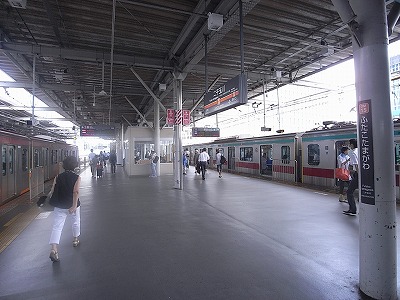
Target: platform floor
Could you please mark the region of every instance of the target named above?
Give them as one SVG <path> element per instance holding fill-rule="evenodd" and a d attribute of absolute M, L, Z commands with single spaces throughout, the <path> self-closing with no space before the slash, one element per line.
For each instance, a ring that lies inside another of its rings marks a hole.
<path fill-rule="evenodd" d="M 345 216 L 341 212 L 349 206 L 338 202 L 337 195 L 257 179 L 228 174 L 219 179 L 216 172 L 209 170 L 205 181 L 191 169 L 185 177 L 183 191 L 173 189 L 173 175 L 168 175 L 156 178 L 142 177 L 126 177 L 120 167 L 115 175 L 105 171 L 104 178 L 92 179 L 88 169 L 82 173 L 81 198 L 81 245 L 73 249 L 70 221 L 66 223 L 59 248 L 61 262 L 53 264 L 48 257 L 52 215 L 41 209 L 39 215 L 0 255 L 0 298 L 9 299 L 237 299 L 294 299 L 298 300 L 325 299 L 361 299 L 358 289 L 358 217 Z"/>

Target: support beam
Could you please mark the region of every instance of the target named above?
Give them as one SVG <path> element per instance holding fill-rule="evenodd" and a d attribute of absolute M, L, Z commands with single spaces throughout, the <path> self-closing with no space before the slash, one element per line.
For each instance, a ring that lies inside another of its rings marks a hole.
<path fill-rule="evenodd" d="M 389 13 L 387 17 L 388 27 L 388 32 L 389 38 L 393 32 L 393 30 L 399 19 L 400 15 L 400 2 L 395 2 Z"/>
<path fill-rule="evenodd" d="M 127 118 L 123 115 L 120 116 L 130 125 L 128 126 L 134 126 L 126 119 Z"/>
<path fill-rule="evenodd" d="M 0 52 L 7 53 L 12 53 L 28 55 L 36 55 L 40 57 L 48 57 L 71 60 L 97 63 L 104 59 L 106 63 L 110 63 L 111 59 L 110 54 L 105 52 L 79 49 L 55 47 L 50 46 L 22 44 L 7 42 L 0 42 Z M 116 54 L 114 57 L 113 63 L 117 65 L 127 65 L 155 69 L 173 70 L 169 61 L 161 59 L 157 59 L 150 57 L 139 56 L 121 55 Z"/>
<path fill-rule="evenodd" d="M 149 127 L 153 128 L 152 124 L 151 126 L 151 123 L 148 122 L 145 117 L 135 106 L 125 95 L 125 98 L 127 101 L 132 107 L 140 116 L 143 120 Z"/>
<path fill-rule="evenodd" d="M 219 2 L 219 4 L 215 12 L 228 16 L 222 28 L 217 32 L 213 32 L 210 36 L 208 47 L 208 51 L 211 51 L 226 34 L 236 27 L 239 20 L 239 9 L 237 0 L 224 0 Z M 208 25 L 206 21 L 202 28 L 198 32 L 186 49 L 184 53 L 180 58 L 180 69 L 184 72 L 189 72 L 204 56 L 204 51 L 202 51 L 204 39 L 203 35 L 208 29 Z M 261 0 L 254 0 L 244 3 L 243 8 L 243 16 L 250 12 Z"/>
<path fill-rule="evenodd" d="M 141 78 L 137 72 L 131 67 L 130 69 L 145 88 L 153 98 L 154 100 L 158 102 L 161 108 L 166 112 L 166 109 L 159 99 L 157 97 L 147 85 Z"/>

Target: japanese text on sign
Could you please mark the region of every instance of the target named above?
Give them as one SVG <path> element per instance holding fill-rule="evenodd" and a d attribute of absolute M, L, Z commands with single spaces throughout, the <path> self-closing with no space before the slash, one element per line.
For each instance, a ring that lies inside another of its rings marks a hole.
<path fill-rule="evenodd" d="M 358 134 L 360 143 L 359 147 L 360 151 L 359 166 L 359 170 L 361 174 L 360 179 L 361 177 L 361 202 L 366 204 L 375 205 L 375 194 L 374 171 L 373 141 L 372 127 L 372 123 L 371 100 L 365 100 L 358 103 Z"/>

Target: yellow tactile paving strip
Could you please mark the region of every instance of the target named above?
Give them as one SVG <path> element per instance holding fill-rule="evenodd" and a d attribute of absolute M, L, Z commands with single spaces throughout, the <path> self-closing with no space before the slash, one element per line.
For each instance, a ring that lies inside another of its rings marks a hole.
<path fill-rule="evenodd" d="M 41 212 L 39 208 L 33 205 L 29 210 L 23 213 L 20 213 L 4 225 L 0 233 L 0 252 L 1 254 L 21 232 L 30 224 L 32 220 L 36 218 L 39 213 Z"/>

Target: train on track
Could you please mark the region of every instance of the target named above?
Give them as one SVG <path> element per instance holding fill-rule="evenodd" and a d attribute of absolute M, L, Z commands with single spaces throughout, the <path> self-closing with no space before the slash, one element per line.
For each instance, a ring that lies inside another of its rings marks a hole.
<path fill-rule="evenodd" d="M 209 143 L 184 146 L 190 151 L 190 157 L 192 164 L 194 150 L 206 148 L 210 157 L 210 168 L 215 167 L 216 150 L 220 149 L 227 160 L 224 170 L 232 173 L 258 175 L 290 183 L 302 183 L 318 187 L 334 188 L 337 184 L 334 171 L 337 165 L 337 157 L 340 153 L 341 147 L 349 145 L 349 139 L 357 138 L 357 129 L 355 124 L 351 123 L 324 122 L 324 127 L 301 133 L 293 133 L 251 138 L 239 138 L 235 137 L 223 139 L 219 139 Z M 394 122 L 394 131 L 395 162 L 396 178 L 396 198 L 400 199 L 399 183 L 400 145 L 400 122 Z"/>
<path fill-rule="evenodd" d="M 0 205 L 30 190 L 30 179 L 35 171 L 40 170 L 42 176 L 39 178 L 44 178 L 44 182 L 50 180 L 56 176 L 62 169 L 60 162 L 67 156 L 71 155 L 78 158 L 78 150 L 77 146 L 70 145 L 64 142 L 41 138 L 29 137 L 4 131 L 0 131 L 0 142 L 2 161 L 2 174 L 0 177 L 0 185 L 1 189 L 0 198 Z"/>

